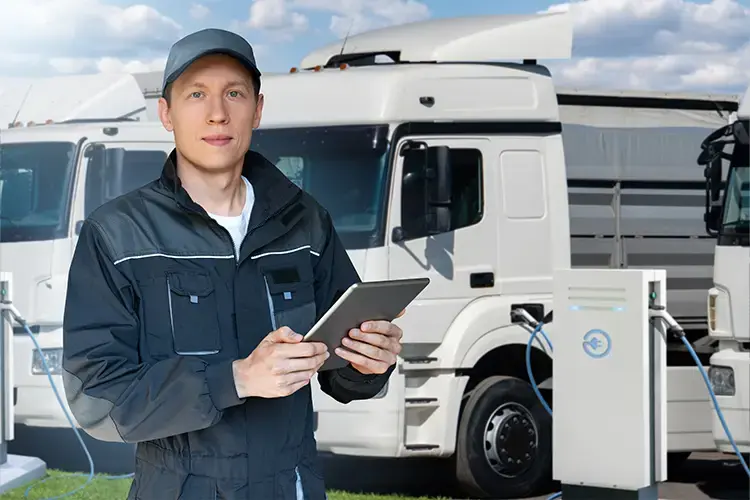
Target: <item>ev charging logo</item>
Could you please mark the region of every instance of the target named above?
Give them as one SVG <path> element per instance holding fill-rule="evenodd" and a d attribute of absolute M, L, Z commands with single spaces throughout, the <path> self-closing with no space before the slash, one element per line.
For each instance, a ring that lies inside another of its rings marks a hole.
<path fill-rule="evenodd" d="M 596 359 L 603 358 L 609 355 L 611 350 L 611 339 L 608 333 L 599 329 L 593 329 L 586 333 L 583 338 L 583 351 L 589 356 Z"/>

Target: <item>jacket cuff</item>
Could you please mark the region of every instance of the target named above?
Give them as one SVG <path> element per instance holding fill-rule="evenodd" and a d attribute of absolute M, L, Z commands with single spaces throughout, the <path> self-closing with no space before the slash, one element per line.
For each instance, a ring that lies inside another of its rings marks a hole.
<path fill-rule="evenodd" d="M 236 389 L 232 366 L 232 359 L 213 364 L 207 365 L 205 371 L 209 394 L 215 407 L 220 411 L 243 403 L 244 399 L 239 398 Z"/>
<path fill-rule="evenodd" d="M 368 384 L 373 383 L 379 379 L 384 378 L 388 378 L 391 374 L 395 367 L 395 364 L 390 367 L 384 374 L 364 374 L 353 368 L 351 364 L 347 364 L 347 365 L 339 369 L 338 373 L 340 377 L 350 382 L 357 383 L 366 383 Z"/>

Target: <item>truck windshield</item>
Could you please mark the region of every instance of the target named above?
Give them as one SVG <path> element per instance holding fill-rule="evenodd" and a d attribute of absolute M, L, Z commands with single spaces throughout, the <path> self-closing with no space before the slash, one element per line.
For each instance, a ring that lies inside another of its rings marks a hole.
<path fill-rule="evenodd" d="M 67 232 L 70 181 L 77 148 L 76 144 L 68 142 L 30 142 L 28 143 L 8 143 L 0 144 L 0 242 L 42 241 L 64 237 Z"/>
<path fill-rule="evenodd" d="M 337 231 L 347 249 L 369 248 L 378 244 L 378 236 L 382 230 L 389 147 L 387 138 L 388 126 L 351 126 L 261 129 L 254 131 L 251 147 L 276 164 L 281 171 L 301 188 L 311 194 L 331 215 Z"/>

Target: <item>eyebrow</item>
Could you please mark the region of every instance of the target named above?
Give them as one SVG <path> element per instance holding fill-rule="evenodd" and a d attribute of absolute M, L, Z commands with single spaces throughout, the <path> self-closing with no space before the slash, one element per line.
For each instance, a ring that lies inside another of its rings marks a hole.
<path fill-rule="evenodd" d="M 250 89 L 251 87 L 249 83 L 245 81 L 239 80 L 234 80 L 227 83 L 225 87 L 240 86 Z M 204 89 L 209 87 L 205 84 L 200 82 L 192 82 L 186 87 L 193 87 L 202 88 Z"/>

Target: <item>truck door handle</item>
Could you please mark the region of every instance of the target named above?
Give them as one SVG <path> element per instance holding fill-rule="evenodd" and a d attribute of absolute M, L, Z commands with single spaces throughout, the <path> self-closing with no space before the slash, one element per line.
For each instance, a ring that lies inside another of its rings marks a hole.
<path fill-rule="evenodd" d="M 484 272 L 482 273 L 472 273 L 470 276 L 470 288 L 490 288 L 494 287 L 494 272 Z"/>

